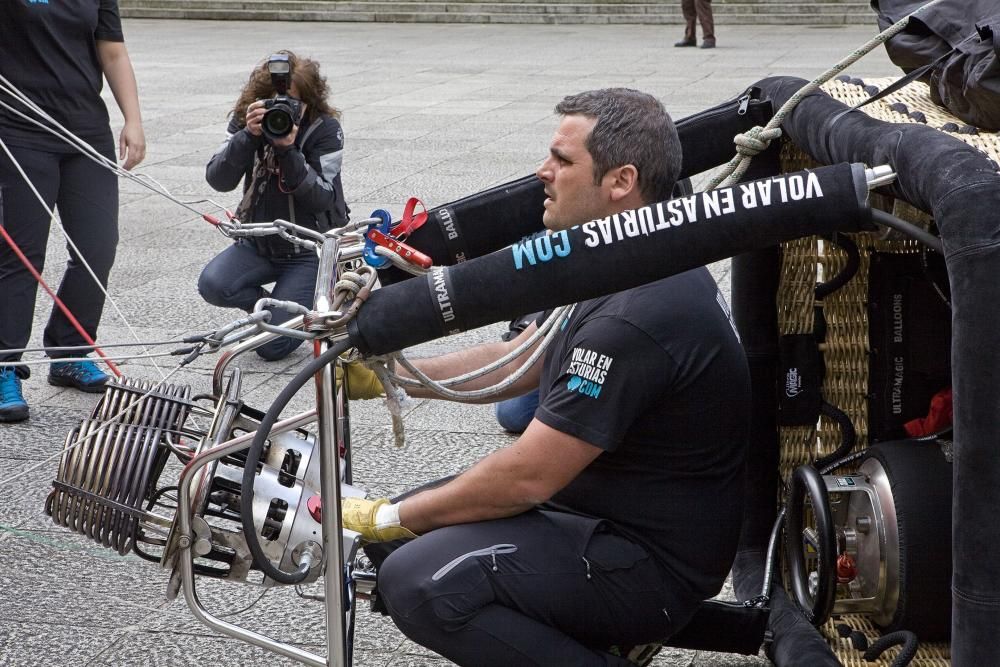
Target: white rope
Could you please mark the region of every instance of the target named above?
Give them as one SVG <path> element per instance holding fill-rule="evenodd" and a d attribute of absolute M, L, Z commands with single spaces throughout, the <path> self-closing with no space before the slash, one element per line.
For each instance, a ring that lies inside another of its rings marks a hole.
<path fill-rule="evenodd" d="M 521 366 L 518 370 L 503 380 L 491 386 L 475 390 L 460 391 L 450 389 L 449 385 L 467 381 L 473 377 L 478 377 L 492 371 L 482 369 L 469 373 L 467 379 L 455 378 L 444 381 L 435 381 L 422 372 L 400 353 L 395 357 L 404 368 L 413 375 L 426 387 L 440 396 L 454 400 L 464 401 L 477 400 L 498 395 L 521 379 L 547 350 L 559 333 L 561 322 L 569 317 L 574 306 L 560 308 L 548 318 L 553 321 L 551 329 L 543 334 L 537 330 L 532 338 L 544 335 L 544 339 Z M 394 380 L 400 379 L 394 376 Z"/>
<path fill-rule="evenodd" d="M 748 168 L 753 157 L 767 148 L 771 141 L 781 136 L 781 125 L 785 118 L 803 98 L 815 91 L 822 85 L 901 31 L 906 27 L 910 18 L 942 0 L 932 0 L 880 33 L 801 88 L 787 100 L 764 127 L 757 126 L 745 133 L 737 135 L 734 139 L 737 149 L 737 154 L 710 182 L 706 188 L 708 190 L 731 185 L 739 181 Z"/>
<path fill-rule="evenodd" d="M 541 338 L 545 338 L 541 352 L 545 351 L 558 331 L 562 321 L 571 315 L 575 305 L 556 308 L 537 330 L 517 347 L 499 359 L 483 367 L 452 378 L 436 381 L 428 379 L 430 384 L 422 380 L 393 375 L 392 379 L 397 384 L 404 386 L 426 386 L 432 389 L 438 387 L 447 392 L 449 387 L 476 379 L 497 370 L 518 358 Z M 417 369 L 411 369 L 412 364 L 400 354 L 394 355 L 416 378 L 427 377 Z M 514 380 L 519 379 L 541 354 L 536 351 L 522 367 Z M 454 398 L 464 397 L 466 392 L 440 393 L 441 395 Z M 494 394 L 507 388 L 512 382 L 505 381 L 493 386 L 500 387 Z"/>
<path fill-rule="evenodd" d="M 53 209 L 49 208 L 45 201 L 13 155 L 4 141 L 0 138 L 0 148 L 4 151 L 50 218 L 50 220 L 56 221 L 57 226 L 67 243 L 80 261 L 101 292 L 125 325 L 136 342 L 141 342 L 140 338 L 115 301 L 111 296 L 66 230 L 61 221 Z M 153 362 L 162 377 L 164 372 Z"/>
<path fill-rule="evenodd" d="M 497 395 L 518 381 L 546 351 L 559 331 L 561 323 L 571 315 L 575 305 L 557 308 L 536 331 L 511 352 L 483 367 L 449 379 L 434 380 L 421 371 L 401 353 L 364 359 L 362 363 L 376 374 L 382 382 L 387 396 L 397 396 L 400 391 L 406 397 L 403 387 L 423 386 L 443 397 L 456 400 L 474 400 Z M 460 391 L 449 389 L 453 385 L 462 384 L 488 374 L 510 363 L 536 344 L 539 339 L 544 339 L 517 371 L 498 383 L 478 390 Z M 413 378 L 402 377 L 392 372 L 389 367 L 397 361 L 412 374 Z"/>
<path fill-rule="evenodd" d="M 87 351 L 92 351 L 96 348 L 107 349 L 119 347 L 149 347 L 184 344 L 182 339 L 174 339 L 176 340 L 126 343 L 111 343 L 96 345 L 59 346 L 28 348 L 22 348 L 0 349 L 0 356 L 18 353 L 37 353 Z"/>
<path fill-rule="evenodd" d="M 0 100 L 0 105 L 19 117 L 37 126 L 79 150 L 83 155 L 121 177 L 134 182 L 201 216 L 202 212 L 192 207 L 192 203 L 210 202 L 224 212 L 228 209 L 209 198 L 187 201 L 179 200 L 154 178 L 144 173 L 134 173 L 121 167 L 114 161 L 107 158 L 88 143 L 71 132 L 15 87 L 0 74 L 0 90 L 12 96 L 51 125 L 45 124 Z"/>
<path fill-rule="evenodd" d="M 405 444 L 404 411 L 413 402 L 403 388 L 395 385 L 393 381 L 394 374 L 389 370 L 394 360 L 389 359 L 388 366 L 384 363 L 373 363 L 370 367 L 382 384 L 385 392 L 385 404 L 390 414 L 394 439 L 394 445 L 398 448 L 402 448 Z"/>
<path fill-rule="evenodd" d="M 67 357 L 36 359 L 9 361 L 0 361 L 0 368 L 11 367 L 39 365 L 49 365 L 55 363 L 88 361 L 93 362 L 97 361 L 92 357 L 83 356 L 81 357 Z M 106 361 L 117 362 L 122 361 L 151 359 L 173 356 L 178 356 L 172 352 L 162 352 L 160 353 L 152 353 L 137 355 L 107 355 L 101 358 L 102 361 Z"/>

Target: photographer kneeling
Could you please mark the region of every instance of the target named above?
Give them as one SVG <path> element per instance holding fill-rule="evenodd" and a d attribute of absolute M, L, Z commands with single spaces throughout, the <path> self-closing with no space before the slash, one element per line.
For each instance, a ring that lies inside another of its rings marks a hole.
<path fill-rule="evenodd" d="M 232 191 L 242 179 L 244 195 L 235 215 L 242 222 L 268 222 L 280 218 L 321 232 L 347 223 L 349 210 L 345 203 L 340 175 L 343 155 L 343 132 L 338 120 L 340 113 L 327 102 L 328 86 L 315 61 L 284 51 L 272 55 L 252 72 L 231 113 L 226 140 L 207 163 L 206 180 L 217 191 Z M 273 235 L 240 240 L 212 259 L 199 276 L 198 291 L 207 302 L 217 306 L 241 308 L 249 313 L 259 299 L 268 296 L 312 308 L 318 260 L 314 252 Z M 288 355 L 303 342 L 292 338 L 278 338 L 256 350 L 266 360 L 278 360 Z M 288 311 L 272 310 L 271 324 L 279 324 L 293 317 Z M 262 285 L 275 283 L 271 295 Z"/>

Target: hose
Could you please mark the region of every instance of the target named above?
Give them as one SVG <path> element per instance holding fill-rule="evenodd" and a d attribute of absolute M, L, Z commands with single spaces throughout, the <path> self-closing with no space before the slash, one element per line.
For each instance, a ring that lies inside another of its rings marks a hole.
<path fill-rule="evenodd" d="M 351 343 L 347 340 L 334 344 L 325 352 L 312 360 L 295 375 L 292 379 L 279 393 L 262 419 L 247 453 L 247 458 L 243 473 L 241 488 L 240 511 L 244 535 L 253 560 L 253 564 L 268 577 L 279 583 L 289 585 L 300 583 L 307 577 L 310 567 L 309 563 L 304 561 L 295 573 L 287 573 L 274 566 L 265 554 L 259 540 L 253 518 L 253 502 L 257 463 L 260 459 L 266 442 L 272 428 L 283 410 L 295 395 L 313 376 L 327 365 L 334 362 L 338 356 L 351 347 Z"/>
<path fill-rule="evenodd" d="M 816 460 L 812 465 L 818 470 L 828 469 L 829 464 L 848 455 L 855 445 L 857 438 L 856 430 L 848 415 L 824 400 L 821 404 L 821 414 L 833 420 L 839 425 L 841 432 L 841 441 L 836 450 L 827 455 Z"/>
<path fill-rule="evenodd" d="M 874 222 L 887 226 L 919 241 L 934 250 L 943 255 L 944 251 L 941 239 L 918 226 L 903 220 L 884 211 L 877 209 L 872 209 L 872 217 Z"/>
<path fill-rule="evenodd" d="M 869 661 L 876 661 L 885 650 L 893 646 L 901 645 L 902 647 L 899 653 L 892 662 L 890 667 L 904 667 L 912 661 L 918 649 L 918 641 L 916 635 L 909 631 L 898 631 L 884 635 L 874 641 L 864 653 L 864 660 Z"/>
<path fill-rule="evenodd" d="M 843 269 L 835 276 L 828 281 L 817 285 L 815 292 L 815 298 L 820 301 L 845 285 L 857 272 L 860 266 L 860 254 L 857 246 L 847 235 L 835 233 L 824 238 L 842 249 L 847 255 L 847 260 Z"/>

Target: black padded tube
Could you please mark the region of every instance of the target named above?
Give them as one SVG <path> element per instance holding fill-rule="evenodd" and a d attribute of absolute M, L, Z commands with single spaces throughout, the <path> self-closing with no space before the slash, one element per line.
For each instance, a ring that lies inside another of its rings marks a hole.
<path fill-rule="evenodd" d="M 774 393 L 777 382 L 778 355 L 777 298 L 781 266 L 781 249 L 773 246 L 734 257 L 731 264 L 731 303 L 733 318 L 739 332 L 750 370 L 752 404 L 746 479 L 743 524 L 739 550 L 759 552 L 762 577 L 766 549 L 777 514 L 779 451 L 777 420 L 777 406 Z M 775 144 L 768 151 L 754 159 L 745 175 L 745 181 L 780 173 L 780 144 Z M 759 590 L 743 599 L 748 599 L 759 594 Z"/>
<path fill-rule="evenodd" d="M 430 257 L 436 265 L 454 265 L 489 253 L 542 230 L 543 203 L 545 198 L 542 182 L 532 174 L 431 209 L 426 222 L 409 236 L 406 242 Z M 751 88 L 739 97 L 680 120 L 676 124 L 682 147 L 683 161 L 681 179 L 712 168 L 729 160 L 734 152 L 732 138 L 737 134 L 766 123 L 773 116 L 773 108 L 769 101 L 759 99 L 759 89 Z M 410 274 L 390 265 L 379 271 L 380 281 L 386 285 L 410 278 Z"/>
<path fill-rule="evenodd" d="M 995 520 L 1000 501 L 1000 461 L 995 448 L 1000 436 L 997 381 L 1000 376 L 1000 356 L 989 353 L 1000 336 L 992 304 L 1000 303 L 1000 174 L 996 163 L 983 153 L 945 133 L 920 124 L 891 124 L 878 121 L 856 111 L 832 120 L 848 107 L 823 94 L 813 94 L 803 99 L 782 125 L 786 135 L 821 164 L 848 161 L 893 165 L 898 175 L 890 193 L 931 214 L 942 237 L 952 294 L 952 383 L 954 394 L 953 534 L 952 621 L 951 655 L 954 665 L 1000 664 L 1000 642 L 996 642 L 996 630 L 1000 625 L 1000 560 L 981 557 L 985 551 L 1000 542 L 1000 523 Z M 782 76 L 758 83 L 779 107 L 806 81 Z"/>
<path fill-rule="evenodd" d="M 549 235 L 542 233 L 491 254 L 453 267 L 436 267 L 424 278 L 391 285 L 374 292 L 349 327 L 350 341 L 364 353 L 384 354 L 446 335 L 536 311 L 620 291 L 728 257 L 807 235 L 859 229 L 868 223 L 867 192 L 863 166 L 845 164 L 782 175 L 646 206 Z"/>

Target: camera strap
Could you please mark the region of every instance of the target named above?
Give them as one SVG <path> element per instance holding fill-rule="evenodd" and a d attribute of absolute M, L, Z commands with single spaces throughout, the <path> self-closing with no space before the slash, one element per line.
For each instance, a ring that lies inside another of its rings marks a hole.
<path fill-rule="evenodd" d="M 251 222 L 250 218 L 254 203 L 257 197 L 263 195 L 265 190 L 269 172 L 271 167 L 269 163 L 274 163 L 273 151 L 268 147 L 264 147 L 261 153 L 256 155 L 251 174 L 251 180 L 236 211 L 236 218 L 242 222 Z"/>
<path fill-rule="evenodd" d="M 235 212 L 238 220 L 246 222 L 250 221 L 252 211 L 256 202 L 265 195 L 269 178 L 273 175 L 280 178 L 278 170 L 276 156 L 271 146 L 265 145 L 256 154 L 253 168 L 251 172 L 251 182 Z M 321 123 L 318 118 L 308 126 L 304 134 L 297 138 L 295 144 L 301 149 Z M 295 209 L 294 195 L 288 194 L 289 223 L 297 224 Z M 270 251 L 270 246 L 265 239 L 254 238 L 255 243 L 261 251 Z M 297 255 L 301 250 L 299 246 L 292 244 L 292 252 Z"/>
<path fill-rule="evenodd" d="M 296 144 L 301 152 L 311 135 L 321 123 L 317 117 L 307 128 L 304 134 L 296 138 Z M 294 195 L 290 193 L 288 197 L 289 221 L 293 224 L 297 224 L 295 212 L 295 206 Z M 298 254 L 301 250 L 300 246 L 294 244 L 294 253 Z"/>

